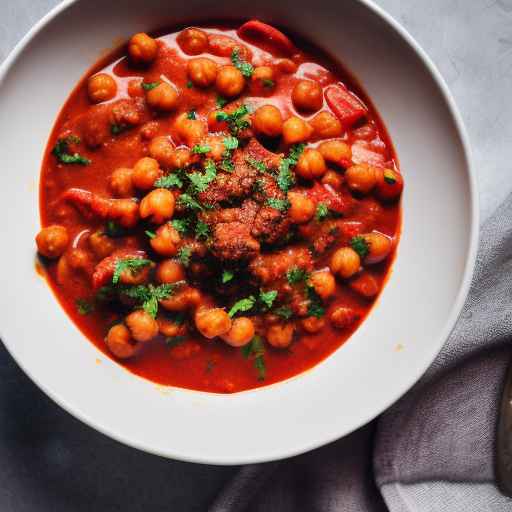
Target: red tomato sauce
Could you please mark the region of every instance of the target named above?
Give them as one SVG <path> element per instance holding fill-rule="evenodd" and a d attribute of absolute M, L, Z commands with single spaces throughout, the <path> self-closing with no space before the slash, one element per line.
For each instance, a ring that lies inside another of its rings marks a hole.
<path fill-rule="evenodd" d="M 200 88 L 191 85 L 185 65 L 190 58 L 177 43 L 177 31 L 158 37 L 158 56 L 151 66 L 133 66 L 124 48 L 117 50 L 94 66 L 76 87 L 62 108 L 49 139 L 41 170 L 40 207 L 42 227 L 57 224 L 66 228 L 70 236 L 69 250 L 79 248 L 89 251 L 88 236 L 104 228 L 105 220 L 90 216 L 61 198 L 69 188 L 81 188 L 107 198 L 112 197 L 108 180 L 113 170 L 121 167 L 132 168 L 139 158 L 147 156 L 151 138 L 169 134 L 174 141 L 179 140 L 175 125 L 176 117 L 183 112 L 195 111 L 197 118 L 204 119 L 216 108 L 217 94 L 215 87 Z M 285 380 L 313 367 L 338 349 L 364 321 L 378 295 L 369 299 L 354 291 L 346 281 L 338 279 L 335 294 L 325 305 L 325 318 L 340 305 L 356 310 L 360 317 L 346 329 L 335 328 L 327 319 L 324 329 L 313 335 L 298 327 L 292 344 L 283 350 L 265 344 L 265 379 L 258 379 L 253 357 L 245 357 L 241 350 L 228 345 L 217 338 L 209 341 L 192 329 L 181 343 L 169 347 L 160 335 L 146 344 L 141 352 L 129 359 L 114 359 L 135 374 L 160 384 L 211 392 L 237 392 Z M 252 110 L 271 103 L 280 109 L 284 120 L 293 115 L 309 121 L 319 112 L 303 113 L 295 108 L 291 98 L 293 88 L 300 79 L 310 79 L 320 84 L 324 92 L 335 84 L 343 84 L 364 107 L 364 119 L 345 127 L 340 139 L 352 148 L 352 164 L 368 163 L 378 169 L 390 169 L 399 174 L 398 162 L 391 141 L 377 112 L 360 86 L 339 63 L 311 44 L 295 37 L 292 60 L 298 68 L 294 73 L 278 72 L 274 88 L 255 90 L 248 84 L 238 99 L 250 103 Z M 105 72 L 114 78 L 117 88 L 116 96 L 100 105 L 108 105 L 122 99 L 133 100 L 134 91 L 143 99 L 145 92 L 133 85 L 142 80 L 147 83 L 159 82 L 164 76 L 180 93 L 179 108 L 170 114 L 155 113 L 144 107 L 141 122 L 132 128 L 108 136 L 95 148 L 81 142 L 76 151 L 90 160 L 90 165 L 64 165 L 51 153 L 59 138 L 77 132 L 83 140 L 83 121 L 92 108 L 87 89 L 87 78 L 99 72 Z M 58 260 L 45 260 L 47 279 L 57 298 L 75 324 L 105 355 L 112 357 L 104 339 L 113 323 L 122 320 L 118 309 L 95 304 L 90 278 L 92 267 L 78 272 Z M 355 205 L 349 214 L 340 218 L 349 222 L 362 223 L 371 231 L 377 231 L 391 238 L 395 248 L 400 235 L 401 214 L 400 201 L 381 201 L 371 194 L 354 195 Z M 207 33 L 229 37 L 251 51 L 253 67 L 263 64 L 277 65 L 288 47 L 280 41 L 272 54 L 272 44 L 258 45 L 257 36 L 242 40 L 232 24 L 203 28 Z M 116 248 L 141 248 L 150 253 L 145 225 L 132 229 L 127 236 L 111 239 Z M 386 281 L 394 255 L 394 249 L 385 260 L 367 268 L 381 289 Z M 335 247 L 315 257 L 315 269 L 327 268 Z M 198 56 L 210 58 L 220 65 L 229 64 L 230 56 L 211 55 L 208 51 Z M 322 111 L 343 116 L 324 99 Z M 95 307 L 93 311 L 80 311 L 76 301 Z M 315 149 L 324 140 L 312 138 L 306 145 Z M 287 151 L 281 142 L 271 148 L 277 153 Z M 351 195 L 344 182 L 340 193 Z M 100 259 L 93 255 L 90 265 L 95 266 Z M 220 48 L 224 41 L 210 38 Z M 301 242 L 305 248 L 310 246 L 308 239 Z M 343 177 L 344 169 L 337 169 L 338 174 Z"/>

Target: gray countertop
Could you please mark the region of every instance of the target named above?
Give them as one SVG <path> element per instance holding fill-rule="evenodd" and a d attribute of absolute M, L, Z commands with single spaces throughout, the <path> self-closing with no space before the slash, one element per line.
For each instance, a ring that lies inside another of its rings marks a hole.
<path fill-rule="evenodd" d="M 117 511 L 202 510 L 236 468 L 217 468 L 169 461 L 133 450 L 114 442 L 80 423 L 58 407 L 30 382 L 0 344 L 0 459 L 2 463 L 0 474 L 0 510 L 20 512 Z M 508 166 L 512 158 L 512 100 L 512 0 L 375 0 L 404 25 L 431 57 L 442 73 L 454 95 L 469 132 L 480 189 L 482 220 L 486 218 L 512 189 Z M 3 0 L 0 4 L 0 61 L 4 59 L 17 42 L 35 22 L 56 4 L 59 0 Z"/>

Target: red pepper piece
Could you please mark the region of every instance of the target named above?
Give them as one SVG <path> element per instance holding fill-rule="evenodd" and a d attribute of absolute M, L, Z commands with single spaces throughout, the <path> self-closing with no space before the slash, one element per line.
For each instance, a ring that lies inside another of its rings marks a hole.
<path fill-rule="evenodd" d="M 276 28 L 257 20 L 250 20 L 242 25 L 237 32 L 240 38 L 245 39 L 256 44 L 263 43 L 267 49 L 272 49 L 287 56 L 291 56 L 297 51 L 294 45 L 288 37 Z"/>
<path fill-rule="evenodd" d="M 344 196 L 337 192 L 329 185 L 315 182 L 313 186 L 307 191 L 307 195 L 312 199 L 318 203 L 325 203 L 329 209 L 340 214 L 344 214 L 349 211 L 353 204 L 353 199 L 349 196 Z"/>
<path fill-rule="evenodd" d="M 357 97 L 340 84 L 329 86 L 325 91 L 325 96 L 327 103 L 336 116 L 340 119 L 344 126 L 350 126 L 360 119 L 366 116 L 367 111 L 366 108 Z"/>

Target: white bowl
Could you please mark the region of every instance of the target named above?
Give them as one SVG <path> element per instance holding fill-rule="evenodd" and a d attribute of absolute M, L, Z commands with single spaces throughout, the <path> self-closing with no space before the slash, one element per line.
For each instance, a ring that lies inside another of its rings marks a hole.
<path fill-rule="evenodd" d="M 355 0 L 341 2 L 296 0 L 292 9 L 286 0 L 224 0 L 221 4 L 192 0 L 186 2 L 76 0 L 62 3 L 35 26 L 3 64 L 0 75 L 0 160 L 2 164 L 2 199 L 0 206 L 4 246 L 0 256 L 0 328 L 5 345 L 21 367 L 56 402 L 89 425 L 126 444 L 166 457 L 206 463 L 235 464 L 266 461 L 295 455 L 337 439 L 370 421 L 407 391 L 432 362 L 455 323 L 468 291 L 476 254 L 478 222 L 477 193 L 465 131 L 453 101 L 439 73 L 411 37 L 385 13 L 369 1 Z M 102 53 L 137 31 L 153 29 L 185 20 L 203 21 L 235 17 L 241 19 L 257 17 L 303 33 L 336 56 L 360 79 L 384 119 L 398 153 L 406 184 L 403 200 L 403 234 L 390 280 L 371 314 L 349 341 L 317 367 L 288 381 L 235 395 L 218 395 L 157 386 L 131 374 L 102 354 L 82 335 L 60 307 L 46 283 L 36 273 L 34 263 L 34 235 L 39 230 L 38 183 L 42 154 L 57 114 L 75 84 Z"/>

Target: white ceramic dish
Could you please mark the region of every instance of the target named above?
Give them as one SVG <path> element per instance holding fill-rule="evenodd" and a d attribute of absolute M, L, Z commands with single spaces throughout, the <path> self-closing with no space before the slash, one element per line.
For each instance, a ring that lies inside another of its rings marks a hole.
<path fill-rule="evenodd" d="M 467 138 L 453 101 L 441 77 L 422 50 L 399 25 L 372 3 L 361 0 L 340 2 L 296 0 L 293 10 L 285 0 L 224 0 L 220 5 L 194 0 L 186 2 L 77 0 L 63 2 L 32 29 L 2 66 L 0 74 L 0 160 L 3 166 L 3 199 L 0 205 L 4 245 L 0 258 L 0 328 L 3 341 L 20 366 L 56 402 L 89 425 L 126 444 L 167 457 L 206 463 L 233 464 L 266 461 L 295 455 L 337 439 L 371 420 L 407 391 L 432 362 L 453 327 L 468 290 L 476 254 L 478 222 L 477 194 Z M 216 395 L 171 388 L 160 388 L 131 374 L 99 352 L 77 329 L 58 304 L 47 285 L 34 271 L 34 235 L 39 230 L 38 181 L 43 150 L 57 113 L 75 84 L 101 53 L 137 31 L 149 30 L 184 20 L 204 21 L 228 17 L 245 18 L 258 17 L 302 33 L 337 56 L 359 78 L 380 112 L 396 146 L 406 180 L 403 233 L 392 275 L 375 309 L 354 336 L 334 354 L 309 372 L 283 383 L 233 395 Z"/>

